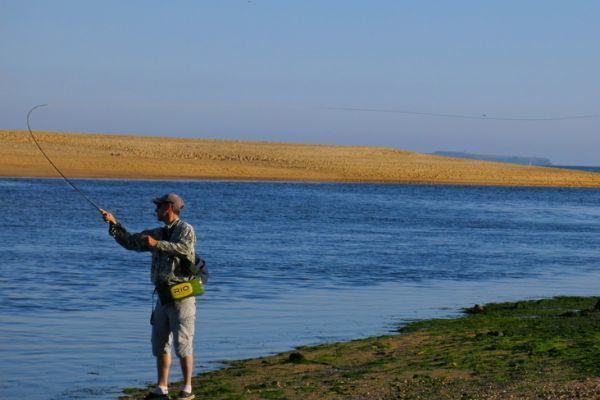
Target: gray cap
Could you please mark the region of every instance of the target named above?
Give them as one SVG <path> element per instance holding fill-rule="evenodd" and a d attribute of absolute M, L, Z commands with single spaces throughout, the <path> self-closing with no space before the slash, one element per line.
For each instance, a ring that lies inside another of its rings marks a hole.
<path fill-rule="evenodd" d="M 154 198 L 152 201 L 156 204 L 166 203 L 170 203 L 174 205 L 176 209 L 182 209 L 184 206 L 184 202 L 182 198 L 176 194 L 172 193 L 168 193 L 160 197 Z"/>

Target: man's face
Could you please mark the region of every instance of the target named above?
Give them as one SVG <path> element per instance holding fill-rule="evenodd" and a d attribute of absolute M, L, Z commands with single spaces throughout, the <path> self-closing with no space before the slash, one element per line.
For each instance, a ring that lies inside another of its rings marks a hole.
<path fill-rule="evenodd" d="M 169 203 L 164 202 L 166 203 L 161 203 L 156 205 L 156 209 L 155 209 L 157 216 L 157 220 L 165 222 L 167 219 L 168 213 L 170 209 L 173 206 Z"/>

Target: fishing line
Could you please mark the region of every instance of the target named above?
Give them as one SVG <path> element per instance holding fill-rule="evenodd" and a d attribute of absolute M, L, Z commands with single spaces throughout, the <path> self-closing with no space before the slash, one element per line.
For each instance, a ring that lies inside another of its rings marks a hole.
<path fill-rule="evenodd" d="M 600 115 L 585 115 L 563 116 L 539 118 L 522 118 L 500 117 L 493 117 L 482 114 L 478 116 L 469 115 L 453 114 L 439 113 L 421 112 L 391 109 L 368 108 L 350 107 L 316 107 L 317 109 L 341 111 L 377 112 L 382 113 L 391 113 L 426 116 L 445 118 L 474 119 L 479 120 L 513 121 L 557 121 L 564 120 L 587 119 L 600 117 Z"/>
<path fill-rule="evenodd" d="M 40 151 L 52 166 L 60 175 L 68 185 L 69 185 L 77 192 L 95 208 L 102 214 L 101 208 L 89 198 L 72 183 L 60 170 L 49 157 L 42 148 L 36 139 L 30 127 L 30 116 L 32 112 L 38 108 L 43 107 L 49 104 L 41 104 L 34 107 L 28 112 L 27 117 L 27 124 L 28 130 L 34 142 Z"/>

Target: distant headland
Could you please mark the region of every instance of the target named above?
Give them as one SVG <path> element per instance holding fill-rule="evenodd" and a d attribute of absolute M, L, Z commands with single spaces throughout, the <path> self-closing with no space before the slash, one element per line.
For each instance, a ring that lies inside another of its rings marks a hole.
<path fill-rule="evenodd" d="M 488 161 L 508 163 L 525 165 L 544 166 L 548 167 L 552 166 L 552 162 L 547 158 L 535 157 L 504 156 L 500 155 L 478 154 L 464 152 L 442 151 L 437 151 L 431 154 L 441 156 L 461 158 L 471 159 L 484 161 Z"/>

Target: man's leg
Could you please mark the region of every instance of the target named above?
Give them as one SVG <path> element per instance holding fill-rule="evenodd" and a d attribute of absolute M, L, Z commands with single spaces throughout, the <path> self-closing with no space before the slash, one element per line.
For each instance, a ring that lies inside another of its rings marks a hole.
<path fill-rule="evenodd" d="M 153 354 L 156 358 L 157 380 L 157 386 L 153 393 L 166 395 L 168 391 L 168 386 L 169 372 L 171 364 L 171 347 L 172 337 L 170 333 L 169 319 L 165 307 L 158 300 L 155 306 L 154 313 L 152 320 L 152 350 Z"/>
<path fill-rule="evenodd" d="M 156 357 L 157 363 L 157 373 L 158 377 L 157 381 L 159 387 L 164 387 L 164 388 L 168 387 L 169 372 L 171 364 L 171 356 L 170 352 L 162 354 Z"/>
<path fill-rule="evenodd" d="M 182 300 L 175 305 L 177 315 L 176 322 L 172 327 L 173 341 L 175 345 L 175 351 L 180 361 L 181 368 L 184 381 L 184 387 L 176 399 L 181 400 L 190 400 L 195 398 L 192 391 L 193 355 L 193 341 L 195 329 L 195 298 L 191 297 Z"/>
<path fill-rule="evenodd" d="M 185 387 L 191 387 L 192 383 L 193 365 L 193 355 L 190 355 L 180 358 L 180 363 L 184 382 L 183 382 Z"/>

